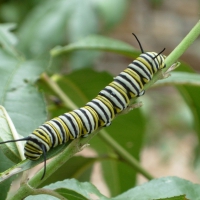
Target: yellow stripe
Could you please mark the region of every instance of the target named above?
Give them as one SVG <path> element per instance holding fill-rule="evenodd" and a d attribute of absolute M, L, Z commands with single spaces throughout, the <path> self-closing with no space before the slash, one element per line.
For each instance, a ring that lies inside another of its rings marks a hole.
<path fill-rule="evenodd" d="M 140 78 L 138 74 L 132 70 L 128 68 L 127 68 L 123 71 L 125 72 L 129 74 L 129 75 L 133 77 L 133 80 L 134 78 L 139 85 L 140 85 L 140 89 L 142 90 L 143 89 L 143 85 Z"/>
<path fill-rule="evenodd" d="M 77 114 L 78 113 L 76 113 L 72 111 L 71 110 L 70 114 L 73 115 L 73 116 L 78 124 L 79 128 L 79 137 L 82 135 L 87 133 L 87 131 L 84 126 L 80 118 Z"/>
<path fill-rule="evenodd" d="M 69 140 L 70 136 L 70 131 L 68 127 L 66 125 L 62 120 L 61 118 L 58 117 L 54 118 L 54 119 L 59 122 L 64 129 L 64 132 L 66 137 L 66 141 L 64 142 L 67 142 Z"/>
<path fill-rule="evenodd" d="M 93 116 L 95 123 L 95 127 L 94 129 L 95 131 L 98 127 L 98 122 L 99 118 L 95 110 L 88 106 L 84 106 L 84 108 L 88 110 L 91 114 Z"/>
<path fill-rule="evenodd" d="M 39 138 L 44 141 L 50 146 L 51 146 L 51 142 L 50 138 L 46 132 L 42 129 L 39 128 L 39 129 L 34 130 L 33 133 L 35 135 Z M 38 131 L 42 132 L 44 135 L 40 134 Z"/>
<path fill-rule="evenodd" d="M 115 115 L 114 111 L 113 106 L 110 101 L 109 101 L 104 97 L 100 95 L 99 95 L 95 98 L 97 99 L 104 103 L 109 109 L 111 113 L 111 118 L 112 120 L 115 116 Z"/>
<path fill-rule="evenodd" d="M 160 65 L 159 64 L 159 69 L 163 69 L 165 66 L 165 62 L 164 62 L 166 58 L 167 57 L 163 55 L 159 55 L 161 56 L 158 56 Z"/>
<path fill-rule="evenodd" d="M 31 144 L 27 143 L 25 145 L 25 151 L 26 149 L 36 153 L 38 153 L 42 154 L 43 152 L 43 151 L 39 149 L 35 146 L 33 146 L 34 144 L 29 143 Z M 34 143 L 33 141 L 32 143 Z"/>
<path fill-rule="evenodd" d="M 49 122 L 51 121 L 48 121 L 44 124 L 47 124 L 51 126 L 55 132 L 57 136 L 58 140 L 58 143 L 61 144 L 62 144 L 62 140 L 61 135 L 60 135 L 58 130 Z"/>
<path fill-rule="evenodd" d="M 152 76 L 153 74 L 152 67 L 144 58 L 140 57 L 139 57 L 135 59 L 141 62 L 147 67 L 151 74 Z"/>
<path fill-rule="evenodd" d="M 126 92 L 126 89 L 118 83 L 113 81 L 114 82 L 112 82 L 108 85 L 110 86 L 117 90 L 122 96 L 125 101 L 126 105 L 126 107 L 129 103 L 130 102 Z M 121 108 L 119 108 L 115 106 L 116 113 L 118 113 L 122 111 Z"/>
<path fill-rule="evenodd" d="M 41 154 L 44 152 L 40 150 L 32 147 L 32 146 L 26 145 L 25 149 L 26 151 L 32 151 L 31 153 L 34 154 L 34 153 L 40 153 Z M 30 152 L 29 153 L 30 153 Z"/>
<path fill-rule="evenodd" d="M 114 88 L 124 97 L 127 104 L 129 103 L 129 99 L 126 92 L 125 88 L 118 83 L 113 81 L 114 82 L 112 82 L 108 85 Z"/>

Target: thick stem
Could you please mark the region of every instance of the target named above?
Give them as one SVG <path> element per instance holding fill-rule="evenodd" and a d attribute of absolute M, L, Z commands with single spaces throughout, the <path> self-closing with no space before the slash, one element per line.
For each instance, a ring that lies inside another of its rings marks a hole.
<path fill-rule="evenodd" d="M 166 59 L 165 62 L 166 62 L 166 66 L 168 66 L 163 70 L 166 71 L 167 71 L 168 68 L 175 63 L 186 50 L 195 40 L 200 34 L 200 21 L 197 22 L 197 23 L 192 29 L 186 36 L 179 44 L 169 55 Z"/>

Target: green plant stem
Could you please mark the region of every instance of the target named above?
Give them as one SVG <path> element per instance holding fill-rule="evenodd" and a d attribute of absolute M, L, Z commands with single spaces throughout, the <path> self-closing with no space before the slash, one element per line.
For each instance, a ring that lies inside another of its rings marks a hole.
<path fill-rule="evenodd" d="M 154 75 L 151 81 L 144 86 L 144 90 L 146 90 L 152 86 L 155 82 L 166 77 L 163 76 L 166 71 L 174 64 L 178 64 L 177 61 L 180 57 L 186 50 L 194 41 L 200 34 L 200 21 L 197 22 L 197 23 L 192 29 L 186 36 L 173 51 L 169 54 L 165 60 L 166 67 L 164 69 L 160 70 L 155 74 Z"/>
<path fill-rule="evenodd" d="M 76 109 L 77 107 L 70 99 L 70 98 L 65 95 L 65 94 L 57 84 L 57 83 L 52 80 L 46 73 L 43 73 L 41 76 L 42 80 L 44 80 L 47 84 L 61 99 L 64 103 L 67 108 L 72 109 Z"/>
<path fill-rule="evenodd" d="M 144 169 L 136 159 L 120 145 L 107 134 L 104 129 L 100 131 L 102 133 L 98 135 L 101 138 L 111 147 L 120 155 L 123 160 L 124 160 L 133 167 L 136 171 L 140 173 L 149 180 L 153 179 L 154 177 Z"/>
<path fill-rule="evenodd" d="M 27 198 L 27 194 L 30 195 L 34 195 L 45 194 L 56 197 L 57 198 L 61 200 L 68 200 L 58 193 L 56 191 L 43 188 L 39 189 L 35 189 L 31 187 L 26 183 L 24 184 L 22 184 L 22 185 L 19 189 L 17 193 L 7 199 L 8 200 L 20 200 L 25 198 L 26 196 Z"/>
<path fill-rule="evenodd" d="M 186 50 L 195 40 L 200 34 L 200 21 L 197 22 L 197 23 L 192 29 L 186 36 L 179 44 L 169 55 L 166 59 L 165 61 L 166 63 L 166 68 L 162 71 L 167 71 L 168 68 L 175 63 Z"/>
<path fill-rule="evenodd" d="M 102 130 L 101 128 L 98 130 L 101 130 L 101 134 L 98 135 L 110 146 L 112 146 L 115 151 L 122 157 L 126 160 L 126 162 L 130 164 L 133 168 L 137 169 L 139 173 L 140 173 L 145 177 L 150 180 L 151 179 L 153 179 L 153 176 L 148 173 L 145 169 L 143 169 L 139 162 L 130 154 L 110 136 L 107 134 L 105 130 Z M 57 83 L 51 80 L 51 78 L 47 77 L 49 76 L 45 74 L 45 76 L 42 76 L 43 80 L 50 86 L 53 91 L 56 89 L 58 89 L 59 93 L 58 91 L 57 93 L 59 96 L 63 101 L 66 105 L 68 102 L 69 98 L 60 88 L 57 84 Z M 76 104 L 71 107 L 69 105 L 66 107 L 70 107 L 70 109 L 74 109 L 74 107 L 77 108 Z M 67 101 L 64 100 L 68 99 L 67 100 Z"/>

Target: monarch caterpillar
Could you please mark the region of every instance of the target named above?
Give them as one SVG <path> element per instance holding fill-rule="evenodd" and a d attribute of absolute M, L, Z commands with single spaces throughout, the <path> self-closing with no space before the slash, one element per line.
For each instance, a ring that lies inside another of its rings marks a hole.
<path fill-rule="evenodd" d="M 96 97 L 86 104 L 85 106 L 54 118 L 35 129 L 28 137 L 16 140 L 11 140 L 0 142 L 0 144 L 19 141 L 26 141 L 24 148 L 24 154 L 27 159 L 36 160 L 40 158 L 43 153 L 44 159 L 44 171 L 41 179 L 44 178 L 46 171 L 46 154 L 50 149 L 67 142 L 67 141 L 81 137 L 85 137 L 96 130 L 100 127 L 109 126 L 116 115 L 126 109 L 129 104 L 131 99 L 135 97 L 138 97 L 144 94 L 144 85 L 148 83 L 159 69 L 163 69 L 165 65 L 164 61 L 166 57 L 161 53 L 166 49 L 163 49 L 160 53 L 150 52 L 144 52 L 141 44 L 137 36 L 133 33 L 139 45 L 142 52 L 139 57 L 130 63 L 127 68 L 114 78 L 114 80 L 103 89 L 99 93 Z"/>

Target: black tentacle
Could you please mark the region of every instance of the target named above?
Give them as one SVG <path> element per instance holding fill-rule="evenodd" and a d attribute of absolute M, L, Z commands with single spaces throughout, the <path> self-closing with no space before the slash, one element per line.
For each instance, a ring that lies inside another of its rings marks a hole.
<path fill-rule="evenodd" d="M 30 137 L 27 137 L 23 138 L 14 140 L 10 140 L 2 142 L 0 142 L 0 144 L 3 144 L 11 142 L 15 142 L 22 141 L 26 141 L 30 140 Z"/>
<path fill-rule="evenodd" d="M 144 53 L 144 51 L 140 42 L 136 35 L 133 33 L 132 32 L 132 36 L 133 34 L 136 39 L 140 47 L 142 53 Z"/>
<path fill-rule="evenodd" d="M 155 58 L 156 58 L 165 51 L 165 47 L 163 50 L 156 55 L 153 59 L 155 60 Z"/>
<path fill-rule="evenodd" d="M 42 176 L 40 180 L 42 180 L 44 177 L 46 173 L 46 149 L 43 143 L 42 145 L 41 143 L 41 147 L 43 152 L 44 164 L 44 171 Z"/>

